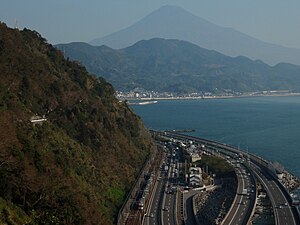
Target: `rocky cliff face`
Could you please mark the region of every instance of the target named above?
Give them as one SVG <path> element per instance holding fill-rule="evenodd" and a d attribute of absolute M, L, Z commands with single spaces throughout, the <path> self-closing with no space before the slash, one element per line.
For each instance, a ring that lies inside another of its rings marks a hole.
<path fill-rule="evenodd" d="M 104 79 L 89 75 L 79 63 L 65 60 L 61 52 L 57 50 L 36 32 L 25 29 L 21 31 L 9 28 L 4 24 L 0 24 L 0 208 L 1 212 L 0 221 L 4 224 L 111 224 L 115 222 L 118 210 L 146 157 L 154 147 L 152 140 L 139 119 L 124 102 L 119 102 L 114 96 L 114 89 Z M 32 118 L 42 118 L 43 122 L 35 123 Z"/>

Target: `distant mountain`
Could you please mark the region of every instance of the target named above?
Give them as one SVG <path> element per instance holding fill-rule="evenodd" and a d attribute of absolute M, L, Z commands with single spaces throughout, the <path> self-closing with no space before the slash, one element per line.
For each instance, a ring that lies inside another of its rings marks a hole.
<path fill-rule="evenodd" d="M 27 29 L 21 30 L 8 28 L 5 24 L 0 23 L 0 159 L 0 224 L 44 224 L 109 225 L 116 224 L 118 211 L 146 159 L 154 146 L 150 135 L 143 126 L 141 121 L 126 104 L 118 101 L 115 97 L 113 87 L 102 78 L 97 78 L 88 74 L 85 68 L 77 63 L 64 59 L 63 55 L 36 32 Z M 41 122 L 33 121 L 42 118 L 47 121 Z"/>
<path fill-rule="evenodd" d="M 79 61 L 92 73 L 105 77 L 110 82 L 119 90 L 129 90 L 139 87 L 149 90 L 174 92 L 178 93 L 197 92 L 206 91 L 218 93 L 228 90 L 239 92 L 270 90 L 300 90 L 300 66 L 290 64 L 282 63 L 272 67 L 259 60 L 254 61 L 242 56 L 236 57 L 229 57 L 215 51 L 201 48 L 194 44 L 184 41 L 155 38 L 147 41 L 140 41 L 132 46 L 119 50 L 115 50 L 104 46 L 94 47 L 85 43 L 76 43 L 57 45 L 57 47 L 65 52 L 66 56 Z"/>
<path fill-rule="evenodd" d="M 164 6 L 153 12 L 136 23 L 129 27 L 104 37 L 93 40 L 89 43 L 96 46 L 105 45 L 118 49 L 130 46 L 138 41 L 151 39 L 156 37 L 170 39 L 176 39 L 188 41 L 198 45 L 201 47 L 218 51 L 226 55 L 233 56 L 246 56 L 252 59 L 259 59 L 269 64 L 274 65 L 281 62 L 291 63 L 300 65 L 300 49 L 289 48 L 264 42 L 242 33 L 234 29 L 221 27 L 194 15 L 179 7 L 173 6 Z"/>

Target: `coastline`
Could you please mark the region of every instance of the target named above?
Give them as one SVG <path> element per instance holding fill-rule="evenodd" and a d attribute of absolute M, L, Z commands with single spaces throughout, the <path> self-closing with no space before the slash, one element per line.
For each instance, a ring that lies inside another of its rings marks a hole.
<path fill-rule="evenodd" d="M 161 97 L 143 98 L 131 98 L 125 99 L 129 101 L 131 100 L 138 101 L 151 101 L 156 100 L 154 101 L 169 100 L 202 100 L 221 99 L 226 99 L 241 98 L 260 97 L 285 97 L 300 96 L 300 93 L 290 93 L 286 94 L 257 94 L 259 95 L 251 94 L 240 95 L 224 96 L 208 96 L 190 97 Z"/>

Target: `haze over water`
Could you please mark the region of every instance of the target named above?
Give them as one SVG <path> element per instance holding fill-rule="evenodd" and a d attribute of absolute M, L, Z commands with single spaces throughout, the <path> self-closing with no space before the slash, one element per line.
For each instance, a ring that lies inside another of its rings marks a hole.
<path fill-rule="evenodd" d="M 201 100 L 170 100 L 160 101 L 156 104 L 139 106 L 132 106 L 135 112 L 140 115 L 148 128 L 161 130 L 184 129 L 194 129 L 197 131 L 188 134 L 218 141 L 237 146 L 244 150 L 254 153 L 272 161 L 278 161 L 287 169 L 300 178 L 300 97 L 256 97 L 254 98 L 217 99 Z"/>

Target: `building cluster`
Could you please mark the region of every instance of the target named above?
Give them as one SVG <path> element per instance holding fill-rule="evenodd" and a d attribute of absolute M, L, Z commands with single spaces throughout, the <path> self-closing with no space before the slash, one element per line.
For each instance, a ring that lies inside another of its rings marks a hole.
<path fill-rule="evenodd" d="M 282 96 L 295 95 L 299 95 L 299 93 L 294 93 L 288 90 L 276 91 L 271 91 L 249 92 L 238 92 L 228 89 L 220 90 L 216 89 L 212 92 L 206 91 L 202 91 L 190 93 L 184 93 L 162 92 L 145 90 L 144 88 L 136 88 L 129 91 L 116 91 L 116 97 L 121 100 L 132 100 L 155 99 L 190 99 L 213 98 L 227 98 L 245 96 L 274 96 L 278 95 Z"/>
<path fill-rule="evenodd" d="M 185 150 L 186 152 L 189 156 L 192 163 L 197 162 L 195 161 L 201 160 L 201 152 L 200 150 L 202 149 L 200 149 L 191 143 L 187 146 L 186 146 Z"/>
<path fill-rule="evenodd" d="M 192 98 L 190 99 L 197 98 L 211 98 L 221 96 L 238 96 L 242 94 L 230 91 L 225 91 L 218 95 L 214 94 L 215 93 L 205 91 L 201 92 L 186 93 L 184 94 L 180 93 L 166 92 L 149 91 L 142 88 L 135 88 L 135 89 L 128 91 L 117 91 L 116 93 L 116 97 L 121 100 L 129 100 L 150 99 L 187 99 Z"/>
<path fill-rule="evenodd" d="M 195 163 L 196 162 L 200 160 L 201 160 L 201 156 L 203 153 L 204 145 L 202 146 L 197 146 L 197 147 L 191 142 L 185 144 L 184 143 L 180 143 L 181 147 L 184 151 L 184 154 L 187 162 L 189 166 L 188 173 L 188 183 L 190 187 L 195 188 L 202 187 L 204 186 L 202 170 L 201 168 L 196 166 Z"/>
<path fill-rule="evenodd" d="M 129 91 L 117 91 L 116 93 L 116 97 L 121 100 L 130 100 L 149 99 L 153 99 L 168 98 L 172 98 L 176 96 L 175 94 L 166 92 L 162 92 L 150 91 L 140 88 L 136 88 L 136 89 Z"/>

